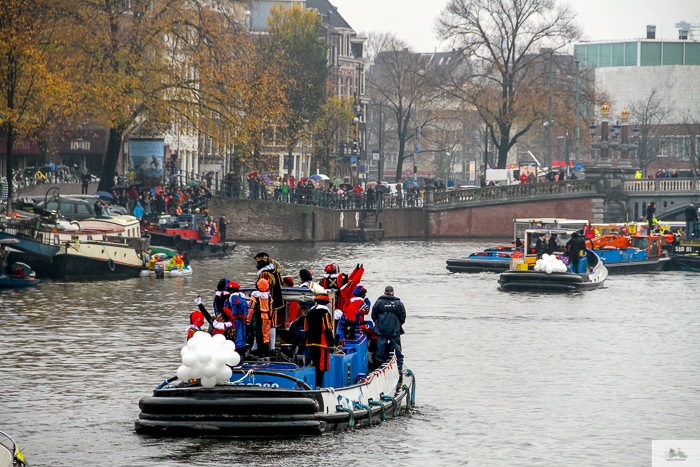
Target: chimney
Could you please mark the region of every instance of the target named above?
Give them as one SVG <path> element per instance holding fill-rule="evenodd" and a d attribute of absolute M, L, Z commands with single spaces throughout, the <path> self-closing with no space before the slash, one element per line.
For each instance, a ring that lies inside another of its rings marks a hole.
<path fill-rule="evenodd" d="M 647 25 L 647 39 L 656 39 L 656 26 L 654 25 Z"/>

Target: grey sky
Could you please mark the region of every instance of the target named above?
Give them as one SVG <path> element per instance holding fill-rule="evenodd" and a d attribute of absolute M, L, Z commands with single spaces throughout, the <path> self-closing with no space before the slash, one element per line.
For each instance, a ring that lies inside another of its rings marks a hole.
<path fill-rule="evenodd" d="M 609 40 L 639 38 L 646 36 L 646 24 L 655 24 L 657 28 L 657 38 L 670 39 L 678 39 L 676 23 L 682 21 L 694 24 L 700 24 L 700 0 L 580 0 L 569 3 L 578 14 L 578 20 L 583 29 L 584 37 L 591 40 Z M 447 3 L 447 0 L 329 0 L 338 8 L 339 12 L 357 32 L 380 31 L 392 31 L 405 40 L 419 51 L 424 52 L 450 48 L 447 44 L 441 44 L 435 33 L 435 21 Z M 700 28 L 696 34 L 696 40 L 700 40 Z"/>

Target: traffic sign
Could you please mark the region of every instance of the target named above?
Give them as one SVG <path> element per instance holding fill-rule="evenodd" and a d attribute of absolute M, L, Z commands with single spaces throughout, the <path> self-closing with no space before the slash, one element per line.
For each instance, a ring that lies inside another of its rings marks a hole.
<path fill-rule="evenodd" d="M 582 164 L 581 163 L 577 163 L 575 166 L 575 168 L 577 171 L 581 171 L 583 168 Z"/>
<path fill-rule="evenodd" d="M 419 184 L 418 180 L 413 180 L 412 183 L 414 187 L 418 187 L 419 185 Z"/>
<path fill-rule="evenodd" d="M 366 167 L 363 163 L 362 165 L 359 165 L 359 169 L 358 169 L 360 173 L 364 173 L 366 169 Z"/>
<path fill-rule="evenodd" d="M 353 164 L 357 164 L 358 159 L 357 156 L 354 155 L 350 157 L 350 163 Z"/>

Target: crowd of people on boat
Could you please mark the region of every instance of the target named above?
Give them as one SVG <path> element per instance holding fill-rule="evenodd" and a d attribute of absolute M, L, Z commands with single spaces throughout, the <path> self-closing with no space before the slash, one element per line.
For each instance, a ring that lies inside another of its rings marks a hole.
<path fill-rule="evenodd" d="M 367 297 L 369 291 L 360 283 L 364 273 L 364 265 L 358 264 L 349 274 L 341 272 L 337 263 L 325 266 L 324 275 L 316 283 L 310 269 L 300 269 L 297 280 L 288 276 L 282 277 L 279 263 L 264 252 L 255 255 L 257 274 L 255 287 L 246 294 L 238 283 L 224 278 L 217 283 L 211 310 L 207 309 L 200 296 L 194 301 L 199 309 L 191 314 L 187 335 L 188 340 L 197 332 L 208 332 L 213 335 L 223 334 L 225 338 L 234 342 L 242 361 L 269 363 L 270 359 L 313 364 L 316 370 L 315 385 L 322 388 L 324 373 L 329 370 L 330 356 L 343 340 L 354 340 L 357 333 L 365 333 L 368 343 L 370 369 L 376 368 L 388 360 L 393 352 L 401 369 L 403 365 L 401 337 L 406 316 L 405 307 L 389 285 L 373 305 Z M 314 296 L 313 302 L 284 300 L 283 290 L 288 288 L 307 290 Z"/>

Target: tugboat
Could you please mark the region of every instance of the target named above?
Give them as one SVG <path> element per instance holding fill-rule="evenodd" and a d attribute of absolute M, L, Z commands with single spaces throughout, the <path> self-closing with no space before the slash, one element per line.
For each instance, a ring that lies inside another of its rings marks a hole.
<path fill-rule="evenodd" d="M 203 386 L 204 378 L 184 381 L 175 376 L 155 388 L 152 397 L 143 397 L 139 403 L 141 413 L 134 426 L 138 433 L 165 436 L 222 436 L 264 438 L 315 436 L 336 431 L 350 430 L 354 427 L 369 426 L 408 412 L 415 403 L 415 377 L 410 370 L 400 371 L 395 356 L 374 371 L 368 372 L 367 336 L 360 332 L 354 336 L 348 334 L 330 357 L 330 369 L 325 374 L 322 388 L 313 387 L 315 380 L 315 367 L 305 364 L 304 359 L 279 357 L 273 362 L 259 361 L 233 365 L 230 381 L 207 388 Z M 284 300 L 305 303 L 312 302 L 316 294 L 307 289 L 291 289 L 283 289 Z M 183 348 L 183 364 L 187 352 Z M 334 293 L 328 292 L 332 301 Z"/>
<path fill-rule="evenodd" d="M 220 243 L 220 238 L 218 234 L 209 239 L 201 239 L 197 231 L 197 226 L 208 217 L 203 215 L 193 214 L 183 214 L 178 216 L 174 215 L 152 215 L 145 217 L 149 225 L 141 230 L 148 233 L 152 245 L 173 248 L 177 249 L 180 254 L 187 251 L 190 258 L 219 257 L 231 254 L 237 245 L 235 241 Z"/>
<path fill-rule="evenodd" d="M 670 263 L 671 259 L 661 245 L 664 240 L 662 236 L 653 236 L 636 234 L 631 236 L 610 234 L 586 240 L 593 250 L 602 259 L 610 274 L 620 274 L 643 273 L 660 271 Z"/>
<path fill-rule="evenodd" d="M 526 248 L 524 257 L 519 261 L 515 259 L 512 261 L 514 268 L 501 274 L 499 279 L 500 289 L 504 291 L 533 291 L 564 292 L 590 290 L 601 287 L 608 275 L 608 271 L 601 259 L 593 250 L 585 248 L 585 257 L 579 262 L 579 270 L 574 272 L 569 265 L 567 272 L 551 272 L 534 270 L 537 258 L 534 249 L 530 247 L 539 234 L 544 233 L 549 241 L 552 234 L 557 234 L 561 249 L 552 254 L 560 260 L 569 260 L 563 255 L 565 244 L 577 230 L 569 229 L 532 229 L 525 232 L 525 242 Z"/>
<path fill-rule="evenodd" d="M 673 251 L 670 255 L 672 266 L 675 269 L 694 272 L 700 272 L 700 239 L 679 239 L 673 246 Z"/>
<path fill-rule="evenodd" d="M 470 254 L 467 258 L 448 259 L 446 268 L 451 272 L 458 273 L 471 273 L 490 272 L 501 273 L 509 270 L 510 260 L 515 250 L 514 245 L 518 239 L 523 239 L 526 229 L 539 228 L 565 228 L 580 229 L 587 225 L 588 221 L 584 220 L 557 218 L 532 218 L 528 219 L 514 219 L 514 231 L 513 244 L 509 245 L 501 245 L 479 252 Z"/>

